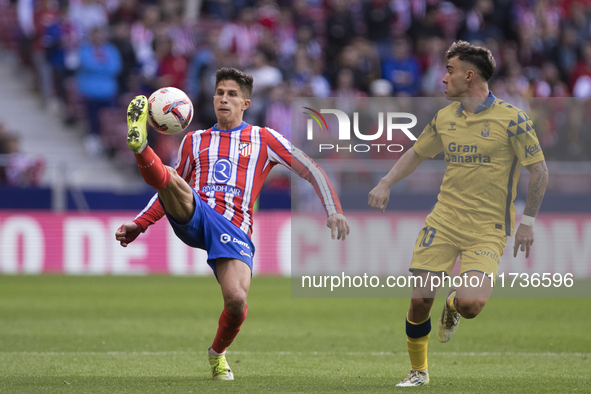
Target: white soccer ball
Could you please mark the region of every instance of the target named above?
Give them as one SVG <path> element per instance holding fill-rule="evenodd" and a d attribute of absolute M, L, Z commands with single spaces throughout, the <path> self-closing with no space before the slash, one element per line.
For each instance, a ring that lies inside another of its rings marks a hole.
<path fill-rule="evenodd" d="M 174 134 L 183 131 L 191 122 L 193 115 L 193 106 L 191 101 L 187 95 L 181 90 L 173 87 L 165 87 L 157 90 L 148 98 L 148 107 L 149 111 L 148 122 L 155 130 L 163 134 Z"/>

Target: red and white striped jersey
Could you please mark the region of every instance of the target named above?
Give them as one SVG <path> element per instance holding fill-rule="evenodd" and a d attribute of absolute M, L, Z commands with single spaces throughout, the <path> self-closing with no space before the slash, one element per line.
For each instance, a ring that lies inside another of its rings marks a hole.
<path fill-rule="evenodd" d="M 312 184 L 323 204 L 328 215 L 342 212 L 341 205 L 334 189 L 325 173 L 312 159 L 295 147 L 283 136 L 272 129 L 255 126 L 243 122 L 239 127 L 229 130 L 221 130 L 214 126 L 208 130 L 189 132 L 184 138 L 179 149 L 176 171 L 184 180 L 195 188 L 202 200 L 247 234 L 252 234 L 252 217 L 253 207 L 263 184 L 271 169 L 277 164 L 282 164 Z M 165 215 L 156 194 L 145 209 L 136 217 L 136 221 L 145 229 Z"/>

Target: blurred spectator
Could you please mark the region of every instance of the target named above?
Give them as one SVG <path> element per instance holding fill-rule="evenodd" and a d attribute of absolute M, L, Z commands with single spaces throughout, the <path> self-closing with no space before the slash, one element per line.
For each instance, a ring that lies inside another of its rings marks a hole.
<path fill-rule="evenodd" d="M 9 135 L 5 138 L 6 150 L 6 154 L 8 154 L 8 162 L 6 166 L 6 180 L 9 185 L 22 187 L 31 186 L 39 186 L 45 165 L 44 159 L 40 157 L 35 157 L 22 153 L 20 149 L 20 138 L 16 135 Z"/>
<path fill-rule="evenodd" d="M 48 104 L 53 96 L 52 75 L 52 70 L 49 61 L 46 56 L 44 49 L 44 34 L 47 27 L 51 25 L 55 19 L 57 14 L 57 2 L 50 0 L 44 0 L 38 3 L 34 14 L 35 32 L 35 38 L 33 44 L 33 59 L 36 73 L 36 82 L 35 86 L 39 91 L 42 105 Z"/>
<path fill-rule="evenodd" d="M 184 16 L 181 9 L 174 9 L 173 13 L 168 17 L 168 21 L 164 27 L 164 34 L 172 40 L 172 53 L 175 55 L 180 55 L 188 58 L 193 55 L 195 51 L 194 32 L 191 26 L 187 26 L 183 21 Z"/>
<path fill-rule="evenodd" d="M 309 4 L 307 0 L 293 0 L 293 2 L 291 5 L 293 12 L 293 20 L 296 25 L 296 28 L 300 28 L 303 26 L 308 26 L 312 29 L 314 25 L 314 21 L 310 15 L 314 12 L 314 8 Z"/>
<path fill-rule="evenodd" d="M 220 34 L 219 43 L 220 48 L 224 51 L 237 54 L 239 62 L 239 66 L 243 68 L 249 64 L 251 56 L 258 44 L 262 31 L 262 26 L 256 23 L 254 10 L 249 7 L 243 9 L 240 14 L 240 19 L 236 22 L 225 25 Z"/>
<path fill-rule="evenodd" d="M 0 154 L 4 154 L 8 153 L 8 139 L 9 135 L 5 125 L 2 123 L 0 123 Z"/>
<path fill-rule="evenodd" d="M 265 94 L 268 89 L 278 85 L 278 84 L 282 82 L 283 78 L 281 71 L 277 68 L 270 65 L 268 55 L 262 51 L 256 51 L 252 58 L 252 68 L 250 68 L 245 71 L 248 75 L 252 75 L 254 79 L 253 92 L 258 95 Z"/>
<path fill-rule="evenodd" d="M 447 65 L 448 61 L 445 53 L 447 48 L 445 46 L 444 40 L 436 36 L 433 36 L 426 39 L 426 51 L 423 62 L 426 66 L 421 85 L 422 92 L 425 96 L 429 96 L 433 97 L 438 96 L 442 96 L 445 90 L 445 86 L 442 82 L 443 77 L 447 71 Z"/>
<path fill-rule="evenodd" d="M 172 49 L 173 48 L 172 41 L 169 37 L 164 36 L 157 39 L 154 44 L 155 48 L 155 54 L 158 65 L 157 77 L 155 81 L 155 85 L 151 87 L 155 90 L 161 87 L 175 87 L 184 90 L 186 81 L 186 75 L 188 67 L 188 61 L 184 56 L 173 54 Z"/>
<path fill-rule="evenodd" d="M 53 86 L 55 90 L 56 99 L 55 102 L 59 112 L 65 114 L 62 120 L 72 119 L 75 115 L 70 107 L 66 105 L 67 101 L 67 94 L 65 86 L 66 78 L 70 76 L 72 72 L 72 68 L 78 66 L 77 46 L 78 42 L 76 32 L 74 27 L 70 22 L 68 17 L 69 9 L 66 5 L 61 5 L 55 17 L 45 30 L 43 36 L 42 41 L 45 52 L 45 56 L 51 68 Z M 74 57 L 74 63 L 71 61 Z"/>
<path fill-rule="evenodd" d="M 34 0 L 19 0 L 17 3 L 17 14 L 19 43 L 19 54 L 21 63 L 27 67 L 33 67 L 33 42 L 35 37 L 36 31 L 34 20 Z"/>
<path fill-rule="evenodd" d="M 157 64 L 154 53 L 153 48 L 154 32 L 160 20 L 160 9 L 156 6 L 152 5 L 146 7 L 143 12 L 141 19 L 133 23 L 131 30 L 131 40 L 140 69 L 143 77 L 149 79 L 155 77 L 157 70 Z"/>
<path fill-rule="evenodd" d="M 479 41 L 484 43 L 488 38 L 492 38 L 498 40 L 502 38 L 503 34 L 500 28 L 493 23 L 494 13 L 493 15 L 494 5 L 492 0 L 476 0 L 473 6 L 466 15 L 465 24 L 459 33 L 459 37 L 467 41 Z"/>
<path fill-rule="evenodd" d="M 385 59 L 382 64 L 382 77 L 388 80 L 393 84 L 395 94 L 404 93 L 413 96 L 417 96 L 419 92 L 421 79 L 421 73 L 418 61 L 411 53 L 410 43 L 406 37 L 394 39 L 392 51 L 392 57 Z"/>
<path fill-rule="evenodd" d="M 335 87 L 331 93 L 331 97 L 336 97 L 335 102 L 335 106 L 346 113 L 351 113 L 358 102 L 357 98 L 362 97 L 366 97 L 366 94 L 362 91 L 356 88 L 354 82 L 354 73 L 351 69 L 343 68 L 338 72 Z"/>
<path fill-rule="evenodd" d="M 426 6 L 425 17 L 422 19 L 417 19 L 413 21 L 413 24 L 409 30 L 409 34 L 413 42 L 417 42 L 420 37 L 435 37 L 444 38 L 444 31 L 438 23 L 437 17 L 439 13 L 437 5 L 430 5 L 432 4 Z"/>
<path fill-rule="evenodd" d="M 361 37 L 357 37 L 351 42 L 356 51 L 358 58 L 356 67 L 360 77 L 359 83 L 359 88 L 367 92 L 368 86 L 370 82 L 381 77 L 381 66 L 379 54 L 376 46 L 373 42 Z"/>
<path fill-rule="evenodd" d="M 577 34 L 576 30 L 570 25 L 566 25 L 562 30 L 560 41 L 560 44 L 554 45 L 549 51 L 548 58 L 555 61 L 559 71 L 561 80 L 568 81 L 568 77 L 575 66 L 576 65 L 578 49 Z"/>
<path fill-rule="evenodd" d="M 298 29 L 297 34 L 297 43 L 298 47 L 304 47 L 308 55 L 313 59 L 319 58 L 322 54 L 322 49 L 320 45 L 316 39 L 313 35 L 312 27 L 304 25 Z"/>
<path fill-rule="evenodd" d="M 70 20 L 77 30 L 82 40 L 89 40 L 92 31 L 97 28 L 106 28 L 108 25 L 108 17 L 107 12 L 100 0 L 82 0 L 70 2 Z"/>
<path fill-rule="evenodd" d="M 589 97 L 591 92 L 583 87 L 587 85 L 587 80 L 591 80 L 591 41 L 585 41 L 581 47 L 579 60 L 573 69 L 569 79 L 569 85 L 575 97 Z"/>
<path fill-rule="evenodd" d="M 328 59 L 334 59 L 336 55 L 342 51 L 345 46 L 349 44 L 351 40 L 356 34 L 354 27 L 354 22 L 348 0 L 332 0 L 330 3 L 331 11 L 326 19 L 326 26 L 327 48 L 326 48 Z"/>
<path fill-rule="evenodd" d="M 252 75 L 254 79 L 253 88 L 253 92 L 251 104 L 248 110 L 245 114 L 245 121 L 252 124 L 259 124 L 263 123 L 270 89 L 276 86 L 282 82 L 283 78 L 281 71 L 276 67 L 269 65 L 269 60 L 266 53 L 260 50 L 255 52 L 252 58 L 253 68 L 244 70 L 248 75 Z"/>
<path fill-rule="evenodd" d="M 330 97 L 331 86 L 327 79 L 321 74 L 324 67 L 324 63 L 322 58 L 312 59 L 307 55 L 307 51 L 301 46 L 296 53 L 294 63 L 295 67 L 292 79 L 292 86 L 295 96 L 306 97 Z"/>
<path fill-rule="evenodd" d="M 375 43 L 379 54 L 381 58 L 388 56 L 390 48 L 390 42 L 392 30 L 392 26 L 396 16 L 395 12 L 391 9 L 391 2 L 387 0 L 369 0 L 364 7 L 364 20 L 367 32 L 367 38 Z"/>
<path fill-rule="evenodd" d="M 568 97 L 568 89 L 565 83 L 561 81 L 558 69 L 554 63 L 546 62 L 542 67 L 541 76 L 534 83 L 533 90 L 534 97 Z"/>
<path fill-rule="evenodd" d="M 139 15 L 139 0 L 119 0 L 118 8 L 110 16 L 110 25 L 118 25 L 123 22 L 129 24 L 131 24 L 138 19 Z"/>
<path fill-rule="evenodd" d="M 78 89 L 85 102 L 90 126 L 90 134 L 86 141 L 86 147 L 89 153 L 97 155 L 101 153 L 101 149 L 99 135 L 100 131 L 99 112 L 101 108 L 112 106 L 116 105 L 116 99 L 118 91 L 117 77 L 121 70 L 121 59 L 119 53 L 114 45 L 107 42 L 106 30 L 97 27 L 90 32 L 90 41 L 82 45 L 79 52 L 80 56 L 80 66 L 77 72 Z"/>
<path fill-rule="evenodd" d="M 121 58 L 121 71 L 118 76 L 118 80 L 119 94 L 123 94 L 129 92 L 132 77 L 137 65 L 136 57 L 130 37 L 130 26 L 128 22 L 122 20 L 113 26 L 113 34 L 111 40 L 111 42 L 117 49 Z"/>
<path fill-rule="evenodd" d="M 291 93 L 289 87 L 286 83 L 282 83 L 270 89 L 270 104 L 266 111 L 264 125 L 282 134 L 289 140 L 291 140 Z"/>
<path fill-rule="evenodd" d="M 278 6 L 276 1 L 272 0 L 259 0 L 256 5 L 256 15 L 257 23 L 265 29 L 273 31 L 277 29 L 280 22 L 281 14 Z"/>
<path fill-rule="evenodd" d="M 278 22 L 273 31 L 278 41 L 278 62 L 280 66 L 287 66 L 296 51 L 297 45 L 296 35 L 297 31 L 293 18 L 292 11 L 288 8 L 283 8 L 281 10 Z"/>

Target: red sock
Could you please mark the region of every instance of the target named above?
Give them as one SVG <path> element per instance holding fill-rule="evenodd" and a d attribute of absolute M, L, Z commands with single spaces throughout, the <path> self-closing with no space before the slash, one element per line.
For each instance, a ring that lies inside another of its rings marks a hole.
<path fill-rule="evenodd" d="M 149 146 L 148 146 L 139 154 L 135 154 L 136 159 L 138 166 L 140 172 L 147 184 L 158 190 L 162 189 L 167 185 L 170 180 L 170 174 L 168 169 L 163 164 L 161 160 Z"/>
<path fill-rule="evenodd" d="M 246 317 L 247 313 L 247 307 L 246 305 L 241 314 L 235 315 L 231 314 L 224 308 L 219 320 L 219 325 L 212 347 L 213 350 L 218 353 L 223 353 L 231 344 L 239 332 L 240 328 Z"/>

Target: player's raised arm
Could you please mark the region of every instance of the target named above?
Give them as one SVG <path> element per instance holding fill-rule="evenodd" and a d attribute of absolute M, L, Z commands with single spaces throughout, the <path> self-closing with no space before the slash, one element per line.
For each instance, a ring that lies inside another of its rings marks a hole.
<path fill-rule="evenodd" d="M 390 190 L 393 185 L 406 177 L 416 170 L 416 169 L 427 157 L 419 155 L 412 146 L 395 164 L 388 174 L 381 179 L 378 184 L 369 194 L 368 205 L 374 209 L 384 212 L 389 200 Z"/>
<path fill-rule="evenodd" d="M 530 248 L 534 241 L 534 237 L 533 224 L 542 202 L 548 182 L 548 170 L 544 159 L 536 163 L 525 166 L 530 173 L 530 177 L 526 200 L 526 206 L 519 226 L 515 234 L 514 256 L 515 258 L 519 250 L 526 252 L 526 258 L 529 257 Z"/>

